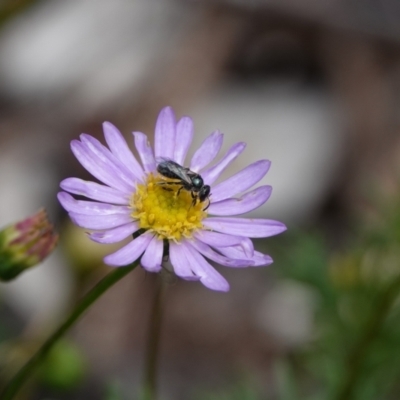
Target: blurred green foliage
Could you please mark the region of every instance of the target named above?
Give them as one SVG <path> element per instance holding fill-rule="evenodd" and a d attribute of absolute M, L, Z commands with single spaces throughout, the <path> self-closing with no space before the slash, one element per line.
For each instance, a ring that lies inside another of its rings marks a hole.
<path fill-rule="evenodd" d="M 61 391 L 71 390 L 77 387 L 82 381 L 85 375 L 86 366 L 84 358 L 79 349 L 71 342 L 65 339 L 63 339 L 57 343 L 43 362 L 38 369 L 38 378 L 41 383 L 49 388 Z"/>
<path fill-rule="evenodd" d="M 21 390 L 21 396 L 15 398 L 31 398 L 30 396 L 37 391 L 54 394 L 62 394 L 66 395 L 71 394 L 78 389 L 86 376 L 87 365 L 84 357 L 79 348 L 70 339 L 62 339 L 55 345 L 39 366 L 29 381 Z M 0 387 L 10 380 L 16 373 L 32 356 L 37 350 L 42 341 L 37 338 L 19 337 L 21 338 L 5 340 L 1 343 L 0 350 Z"/>
<path fill-rule="evenodd" d="M 295 392 L 301 395 L 280 395 L 281 400 L 313 399 L 330 400 L 367 400 L 398 399 L 400 391 L 399 381 L 400 369 L 400 207 L 397 203 L 384 206 L 374 217 L 357 224 L 360 228 L 352 234 L 351 241 L 345 248 L 331 250 L 321 234 L 315 233 L 311 234 L 297 233 L 291 239 L 290 251 L 282 249 L 278 271 L 280 278 L 293 280 L 310 288 L 316 295 L 317 300 L 314 325 L 314 336 L 308 344 L 297 349 L 287 359 L 282 361 L 291 372 L 291 378 L 286 377 L 279 387 L 296 386 Z"/>
<path fill-rule="evenodd" d="M 225 390 L 221 390 L 217 392 L 209 393 L 207 392 L 199 395 L 196 399 L 201 400 L 261 400 L 259 395 L 259 391 L 254 388 L 254 385 L 246 381 L 240 381 L 239 383 L 232 385 L 232 387 Z"/>
<path fill-rule="evenodd" d="M 106 387 L 105 394 L 103 398 L 103 400 L 124 400 L 120 384 L 117 382 L 110 382 Z"/>

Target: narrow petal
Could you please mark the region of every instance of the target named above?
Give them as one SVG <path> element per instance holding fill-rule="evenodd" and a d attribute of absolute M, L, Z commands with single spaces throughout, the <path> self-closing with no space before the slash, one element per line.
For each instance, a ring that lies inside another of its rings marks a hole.
<path fill-rule="evenodd" d="M 131 188 L 127 187 L 126 183 L 121 181 L 116 175 L 114 171 L 107 163 L 101 162 L 98 158 L 94 156 L 92 152 L 78 140 L 73 140 L 71 143 L 71 150 L 82 166 L 96 178 L 107 185 L 120 191 L 125 194 L 131 193 Z"/>
<path fill-rule="evenodd" d="M 210 217 L 203 220 L 204 226 L 222 233 L 228 233 L 234 235 L 240 235 L 253 238 L 269 237 L 280 233 L 286 230 L 286 226 L 282 223 L 278 221 L 266 219 L 231 218 Z"/>
<path fill-rule="evenodd" d="M 194 133 L 193 122 L 190 117 L 184 116 L 178 121 L 176 129 L 176 138 L 175 145 L 174 156 L 173 160 L 179 164 L 183 166 L 189 148 L 192 142 L 193 137 Z"/>
<path fill-rule="evenodd" d="M 240 245 L 243 239 L 243 237 L 220 233 L 212 231 L 203 230 L 195 233 L 194 237 L 204 243 L 212 246 L 216 244 L 220 247 L 226 247 L 236 245 Z"/>
<path fill-rule="evenodd" d="M 246 255 L 246 258 L 253 256 L 254 252 L 254 247 L 252 242 L 249 238 L 238 236 L 233 236 L 228 234 L 224 234 L 216 232 L 203 230 L 194 234 L 194 237 L 200 241 L 210 246 L 219 248 L 233 246 L 237 245 L 242 247 Z"/>
<path fill-rule="evenodd" d="M 125 239 L 131 235 L 139 229 L 139 222 L 132 222 L 127 224 L 120 226 L 116 228 L 110 229 L 103 232 L 95 232 L 88 234 L 91 240 L 100 243 L 107 244 L 112 243 L 116 243 Z"/>
<path fill-rule="evenodd" d="M 67 178 L 60 183 L 60 187 L 66 191 L 74 194 L 84 196 L 91 199 L 111 204 L 128 205 L 129 203 L 129 195 L 125 194 L 120 191 L 116 189 L 93 182 L 87 181 L 77 178 Z"/>
<path fill-rule="evenodd" d="M 205 183 L 206 184 L 211 185 L 219 176 L 224 170 L 245 148 L 247 144 L 240 142 L 232 146 L 225 155 L 222 160 L 220 160 L 217 164 L 210 168 L 206 170 L 201 172 L 201 175 Z"/>
<path fill-rule="evenodd" d="M 154 236 L 145 251 L 141 259 L 141 264 L 143 268 L 150 272 L 159 272 L 161 269 L 163 253 L 163 241 Z"/>
<path fill-rule="evenodd" d="M 212 202 L 208 210 L 209 213 L 213 215 L 226 216 L 243 214 L 253 210 L 259 207 L 266 202 L 269 198 L 271 194 L 272 190 L 272 186 L 261 186 L 254 190 L 245 194 L 238 198 L 232 198 L 220 201 L 216 203 Z"/>
<path fill-rule="evenodd" d="M 95 138 L 89 135 L 85 134 L 81 134 L 80 137 L 82 144 L 88 148 L 97 159 L 109 165 L 113 170 L 114 174 L 118 174 L 118 178 L 126 184 L 128 188 L 133 188 L 135 182 L 141 179 L 141 176 L 137 176 L 112 153 L 109 149 L 104 146 Z"/>
<path fill-rule="evenodd" d="M 108 265 L 113 266 L 126 266 L 132 263 L 138 259 L 146 249 L 153 237 L 153 234 L 149 233 L 144 233 L 136 238 L 116 252 L 109 255 L 104 258 L 104 262 Z"/>
<path fill-rule="evenodd" d="M 128 214 L 117 214 L 102 216 L 104 215 L 87 215 L 70 212 L 69 215 L 72 221 L 77 225 L 84 228 L 89 229 L 98 230 L 102 230 L 114 228 L 132 222 L 132 217 Z"/>
<path fill-rule="evenodd" d="M 200 253 L 211 260 L 228 267 L 232 267 L 236 268 L 241 267 L 247 267 L 251 266 L 255 263 L 251 261 L 246 257 L 243 259 L 239 259 L 229 258 L 222 255 L 218 253 L 213 250 L 207 245 L 197 240 L 192 240 L 187 242 L 187 243 Z"/>
<path fill-rule="evenodd" d="M 223 134 L 218 131 L 215 131 L 205 139 L 193 156 L 191 161 L 190 168 L 193 171 L 198 172 L 210 163 L 216 157 L 220 150 L 223 142 Z"/>
<path fill-rule="evenodd" d="M 171 263 L 174 269 L 175 274 L 183 279 L 188 280 L 200 280 L 200 277 L 195 275 L 192 271 L 190 267 L 189 262 L 184 251 L 182 251 L 182 247 L 180 243 L 178 244 L 174 242 L 170 242 L 169 255 Z"/>
<path fill-rule="evenodd" d="M 103 216 L 115 214 L 124 214 L 129 215 L 132 211 L 130 207 L 126 206 L 112 205 L 104 203 L 94 202 L 82 200 L 78 200 L 74 199 L 71 195 L 65 192 L 59 192 L 57 195 L 58 199 L 66 211 L 75 213 L 80 214 L 99 216 Z"/>
<path fill-rule="evenodd" d="M 249 259 L 253 261 L 253 266 L 255 267 L 262 266 L 266 266 L 272 264 L 273 260 L 269 255 L 263 254 L 257 251 L 254 251 L 254 255 Z M 237 246 L 231 246 L 233 247 L 228 247 L 220 248 L 219 251 L 223 254 L 228 257 L 235 258 L 243 258 L 245 255 L 242 248 L 241 248 Z"/>
<path fill-rule="evenodd" d="M 212 196 L 213 202 L 215 202 L 232 197 L 249 189 L 263 178 L 270 168 L 270 161 L 266 160 L 260 160 L 248 166 L 236 174 L 224 181 L 212 187 Z"/>
<path fill-rule="evenodd" d="M 155 155 L 156 159 L 160 157 L 168 158 L 172 159 L 174 155 L 175 144 L 176 128 L 175 116 L 172 107 L 166 107 L 161 110 L 156 122 L 155 133 Z"/>
<path fill-rule="evenodd" d="M 108 146 L 111 151 L 127 168 L 131 170 L 138 179 L 142 180 L 144 173 L 142 168 L 138 162 L 129 148 L 125 139 L 121 133 L 114 125 L 109 122 L 104 122 L 103 127 L 104 135 Z"/>
<path fill-rule="evenodd" d="M 188 260 L 192 270 L 196 275 L 200 276 L 200 282 L 207 287 L 213 290 L 221 291 L 226 292 L 229 290 L 229 284 L 224 277 L 215 270 L 204 258 L 198 251 L 184 242 L 182 242 L 182 251 L 184 251 Z"/>
<path fill-rule="evenodd" d="M 156 163 L 153 151 L 146 135 L 141 132 L 133 132 L 135 144 L 137 150 L 143 166 L 144 170 L 148 173 L 156 171 Z"/>

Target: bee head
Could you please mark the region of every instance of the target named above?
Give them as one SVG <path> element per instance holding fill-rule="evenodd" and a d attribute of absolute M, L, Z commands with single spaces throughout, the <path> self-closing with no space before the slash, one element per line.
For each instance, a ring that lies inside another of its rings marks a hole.
<path fill-rule="evenodd" d="M 202 202 L 208 198 L 210 194 L 210 186 L 208 185 L 204 185 L 200 190 L 198 196 L 200 201 Z"/>

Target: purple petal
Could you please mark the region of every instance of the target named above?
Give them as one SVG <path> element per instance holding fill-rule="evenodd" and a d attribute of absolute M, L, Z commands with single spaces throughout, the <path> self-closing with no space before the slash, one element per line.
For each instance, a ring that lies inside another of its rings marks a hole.
<path fill-rule="evenodd" d="M 175 116 L 173 111 L 171 107 L 165 107 L 160 112 L 156 122 L 155 133 L 155 155 L 156 159 L 161 157 L 166 158 L 172 159 L 174 155 L 175 144 L 176 128 Z"/>
<path fill-rule="evenodd" d="M 233 246 L 238 245 L 242 247 L 246 254 L 246 258 L 251 257 L 254 253 L 254 248 L 253 244 L 251 240 L 247 238 L 239 236 L 234 236 L 211 231 L 202 230 L 194 234 L 194 237 L 204 243 L 216 248 Z"/>
<path fill-rule="evenodd" d="M 163 241 L 154 236 L 145 251 L 141 259 L 141 264 L 143 268 L 150 272 L 160 272 L 161 268 L 163 253 Z"/>
<path fill-rule="evenodd" d="M 94 202 L 74 199 L 71 195 L 65 192 L 59 192 L 57 195 L 58 199 L 66 211 L 81 214 L 96 216 L 103 216 L 115 214 L 125 214 L 129 215 L 132 211 L 131 207 L 126 206 L 122 206 L 112 205 L 104 203 Z"/>
<path fill-rule="evenodd" d="M 175 145 L 174 156 L 173 160 L 179 164 L 183 166 L 189 148 L 192 142 L 194 131 L 192 118 L 185 116 L 178 121 L 176 129 L 176 138 Z"/>
<path fill-rule="evenodd" d="M 236 174 L 224 181 L 212 187 L 212 196 L 213 202 L 215 202 L 232 197 L 239 193 L 246 191 L 262 179 L 268 171 L 271 163 L 267 160 L 260 160 L 248 166 Z"/>
<path fill-rule="evenodd" d="M 269 255 L 266 255 L 261 253 L 257 251 L 254 251 L 254 255 L 248 258 L 254 263 L 253 266 L 255 267 L 262 266 L 266 266 L 272 264 L 273 260 Z M 245 255 L 242 248 L 235 246 L 233 247 L 228 247 L 220 248 L 219 251 L 227 257 L 236 258 L 242 259 Z"/>
<path fill-rule="evenodd" d="M 236 268 L 241 267 L 248 267 L 255 264 L 246 257 L 243 259 L 236 259 L 224 257 L 213 250 L 207 245 L 197 240 L 187 241 L 187 243 L 200 253 L 211 260 L 228 267 L 232 267 Z"/>
<path fill-rule="evenodd" d="M 245 149 L 246 145 L 244 142 L 239 142 L 232 146 L 225 155 L 222 160 L 221 160 L 214 166 L 206 170 L 201 172 L 201 175 L 205 183 L 206 184 L 211 185 L 219 176 L 230 163 Z"/>
<path fill-rule="evenodd" d="M 196 275 L 200 276 L 200 281 L 207 287 L 213 290 L 228 292 L 229 288 L 229 284 L 224 277 L 217 272 L 204 258 L 199 252 L 185 242 L 181 243 L 182 250 L 185 254 L 192 270 Z"/>
<path fill-rule="evenodd" d="M 135 176 L 134 172 L 130 170 L 115 156 L 111 153 L 109 149 L 104 146 L 95 138 L 89 135 L 85 134 L 81 134 L 80 137 L 82 143 L 96 158 L 102 162 L 109 165 L 110 168 L 114 171 L 114 175 L 116 175 L 120 181 L 125 183 L 128 188 L 133 189 L 134 187 L 134 182 L 138 181 L 141 177 Z"/>
<path fill-rule="evenodd" d="M 156 162 L 154 156 L 153 151 L 146 135 L 141 132 L 133 132 L 135 142 L 135 146 L 137 150 L 143 166 L 145 171 L 148 173 L 156 171 Z"/>
<path fill-rule="evenodd" d="M 238 198 L 232 198 L 220 201 L 216 203 L 212 202 L 208 210 L 210 214 L 222 216 L 237 215 L 245 213 L 253 210 L 259 207 L 266 202 L 269 198 L 271 194 L 272 190 L 272 186 L 261 186 L 250 192 L 249 192 Z"/>
<path fill-rule="evenodd" d="M 71 193 L 78 195 L 84 196 L 91 199 L 100 201 L 112 204 L 127 205 L 129 204 L 129 196 L 123 193 L 116 189 L 93 182 L 87 181 L 77 178 L 67 178 L 60 183 L 61 188 Z"/>
<path fill-rule="evenodd" d="M 109 186 L 118 190 L 125 194 L 130 194 L 133 190 L 122 181 L 120 180 L 118 174 L 115 173 L 115 168 L 113 168 L 107 163 L 103 162 L 96 157 L 87 147 L 77 140 L 73 140 L 71 143 L 71 149 L 75 156 L 84 168 L 89 172 L 95 177 L 101 181 Z"/>
<path fill-rule="evenodd" d="M 104 258 L 104 262 L 108 265 L 113 266 L 126 266 L 134 262 L 140 257 L 147 247 L 152 239 L 154 235 L 148 232 L 141 235 L 126 245 L 116 252 L 109 255 Z"/>
<path fill-rule="evenodd" d="M 224 247 L 236 245 L 240 245 L 243 239 L 243 237 L 238 236 L 234 236 L 211 231 L 201 230 L 203 231 L 197 231 L 193 236 L 204 243 L 212 246 L 216 245 L 219 247 Z"/>
<path fill-rule="evenodd" d="M 169 250 L 170 254 L 169 253 L 171 263 L 174 269 L 175 274 L 183 279 L 188 280 L 199 280 L 201 277 L 194 275 L 190 267 L 189 262 L 184 251 L 182 251 L 182 245 L 171 241 Z"/>
<path fill-rule="evenodd" d="M 69 215 L 72 221 L 77 225 L 86 229 L 101 230 L 109 229 L 124 225 L 132 222 L 132 217 L 127 214 L 115 214 L 103 216 L 104 215 L 89 215 L 79 214 L 71 212 Z"/>
<path fill-rule="evenodd" d="M 102 182 L 113 188 L 118 190 L 125 194 L 128 194 L 132 192 L 132 190 L 127 188 L 124 182 L 120 183 L 119 179 L 115 179 L 113 170 L 103 163 L 97 161 L 91 152 L 78 140 L 71 140 L 71 149 L 77 159 L 86 170 L 90 172 L 93 176 Z"/>
<path fill-rule="evenodd" d="M 104 135 L 109 148 L 116 158 L 120 160 L 125 166 L 132 171 L 134 175 L 138 180 L 142 180 L 144 173 L 142 168 L 134 156 L 129 148 L 125 139 L 121 133 L 114 125 L 109 122 L 104 122 L 103 127 Z"/>
<path fill-rule="evenodd" d="M 90 239 L 96 242 L 101 243 L 109 244 L 110 243 L 116 243 L 125 239 L 131 235 L 139 229 L 139 222 L 132 222 L 103 232 L 94 232 L 89 234 Z"/>
<path fill-rule="evenodd" d="M 204 226 L 217 231 L 234 235 L 243 236 L 254 238 L 269 237 L 280 233 L 286 230 L 286 226 L 282 223 L 278 221 L 266 219 L 231 218 L 210 217 L 203 220 Z"/>
<path fill-rule="evenodd" d="M 197 172 L 199 171 L 209 164 L 216 157 L 220 150 L 223 142 L 223 134 L 218 131 L 215 131 L 204 140 L 202 144 L 195 153 L 192 158 L 190 166 L 190 170 Z"/>

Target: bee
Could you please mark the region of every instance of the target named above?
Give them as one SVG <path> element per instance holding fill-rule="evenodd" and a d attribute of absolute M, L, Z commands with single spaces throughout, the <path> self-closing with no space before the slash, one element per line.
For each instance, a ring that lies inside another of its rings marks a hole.
<path fill-rule="evenodd" d="M 160 184 L 166 185 L 171 184 L 180 185 L 177 195 L 184 189 L 191 192 L 192 200 L 192 206 L 196 205 L 197 201 L 204 202 L 207 198 L 208 204 L 203 211 L 207 210 L 210 205 L 209 195 L 210 197 L 210 185 L 204 185 L 203 178 L 198 174 L 192 171 L 188 168 L 184 167 L 173 161 L 168 159 L 161 159 L 157 166 L 157 171 L 164 177 L 176 180 L 176 182 L 160 182 Z"/>

